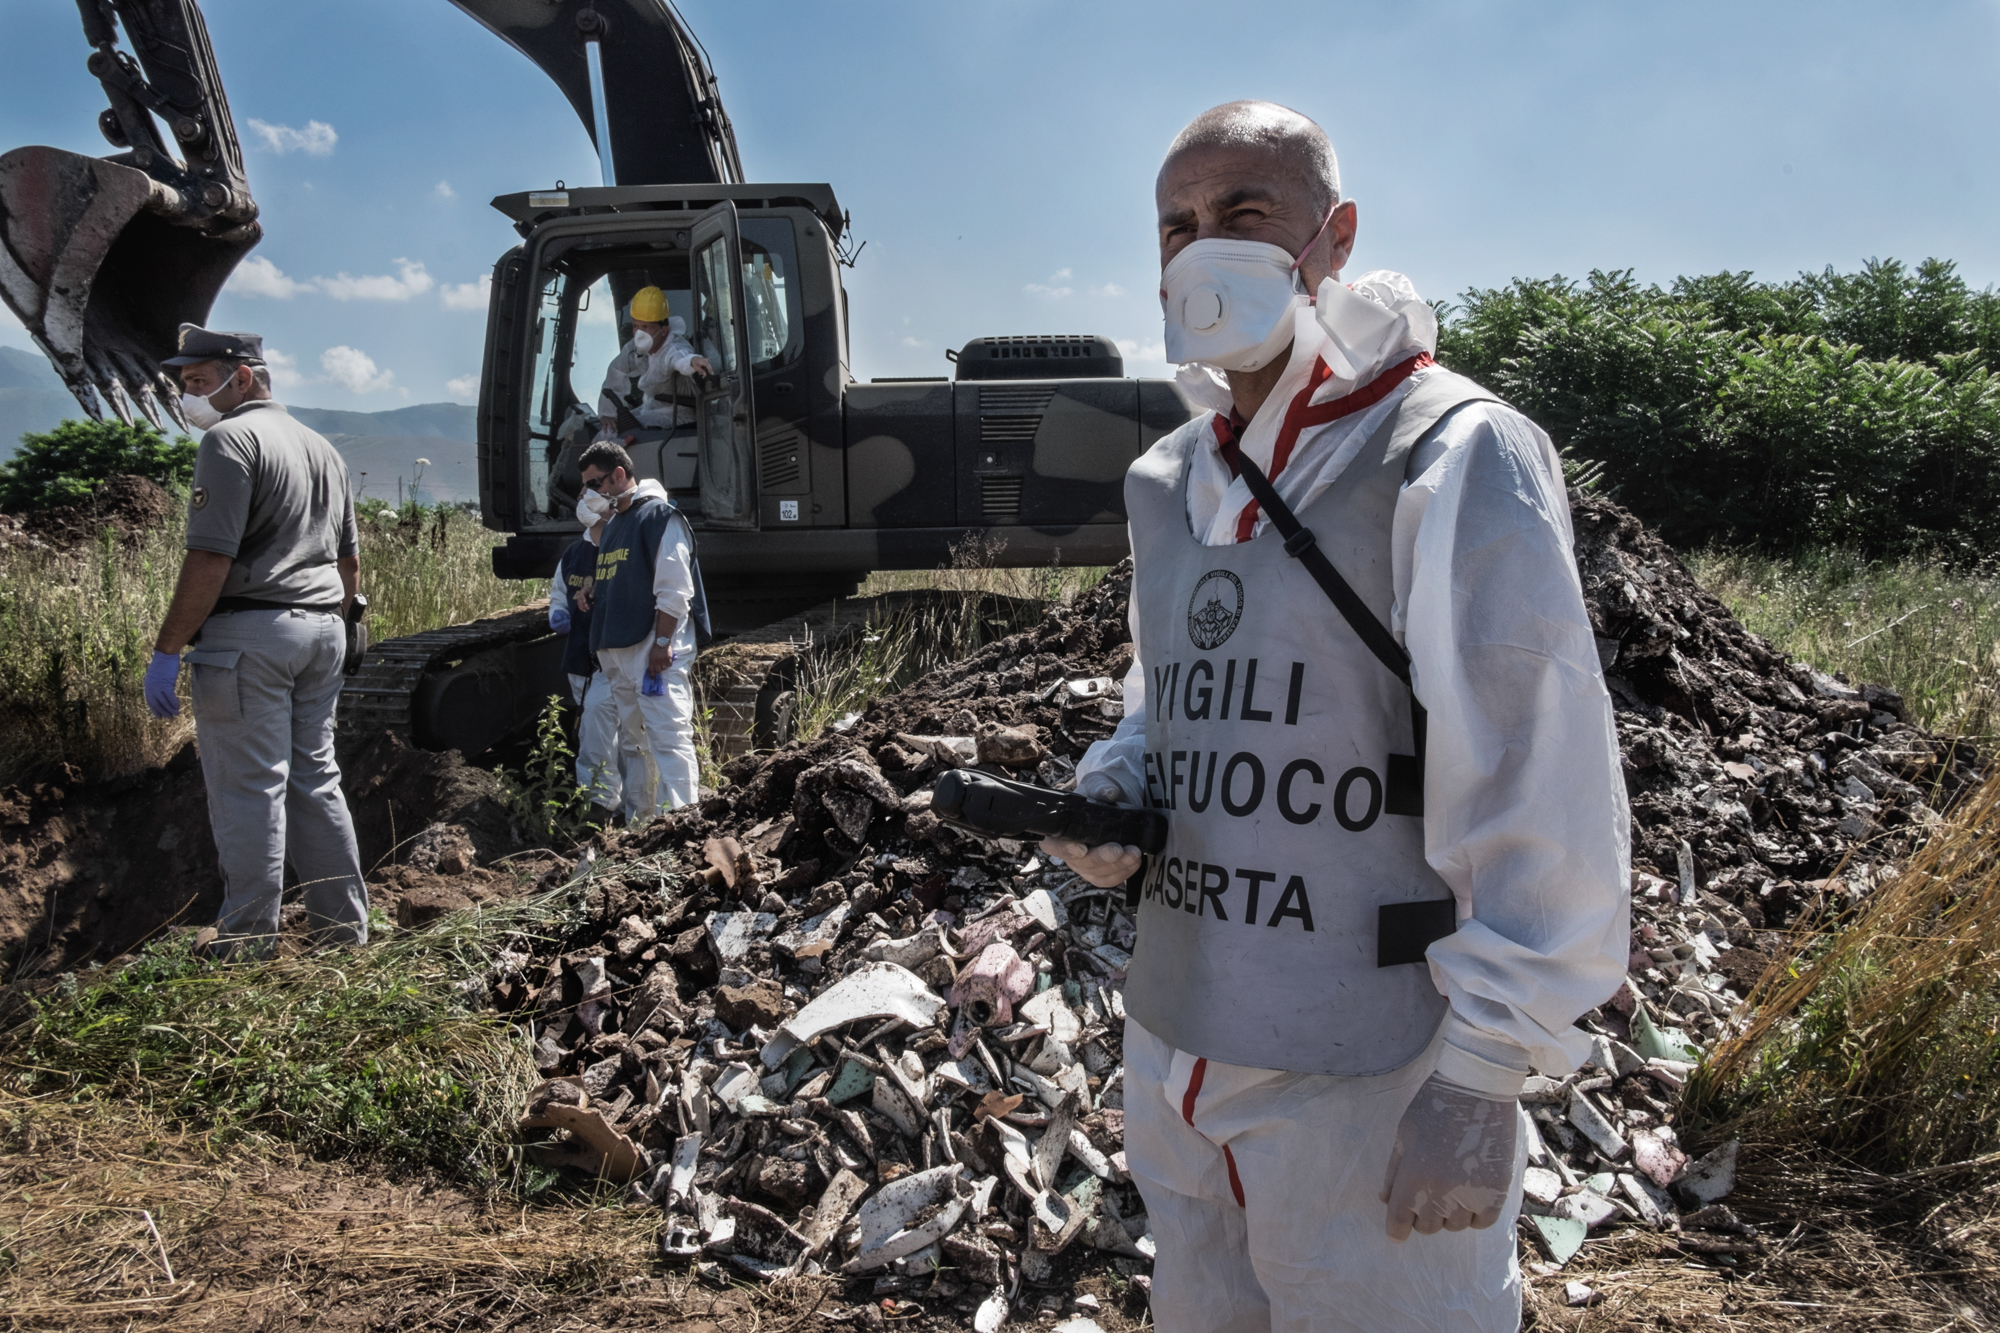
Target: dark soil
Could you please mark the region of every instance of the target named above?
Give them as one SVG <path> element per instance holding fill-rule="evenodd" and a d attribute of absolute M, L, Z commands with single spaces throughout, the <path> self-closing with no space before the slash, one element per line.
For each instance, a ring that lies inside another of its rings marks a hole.
<path fill-rule="evenodd" d="M 211 925 L 221 905 L 222 890 L 198 758 L 191 742 L 165 766 L 89 787 L 54 781 L 0 791 L 0 980 L 24 979 L 119 956 L 170 929 Z M 523 848 L 512 835 L 496 776 L 450 755 L 416 750 L 387 732 L 339 756 L 373 906 L 404 924 L 419 924 L 447 911 L 522 891 Z M 511 857 L 506 873 L 487 867 Z"/>
<path fill-rule="evenodd" d="M 70 546 L 96 540 L 108 529 L 122 542 L 130 543 L 143 534 L 163 525 L 178 503 L 170 492 L 149 478 L 133 475 L 117 475 L 104 480 L 88 500 L 43 509 L 23 516 L 21 525 L 27 534 L 52 546 Z"/>

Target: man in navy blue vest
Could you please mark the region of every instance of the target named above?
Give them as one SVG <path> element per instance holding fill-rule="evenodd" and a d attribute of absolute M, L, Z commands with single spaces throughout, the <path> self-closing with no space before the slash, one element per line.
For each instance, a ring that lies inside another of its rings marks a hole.
<path fill-rule="evenodd" d="M 692 735 L 693 699 L 689 676 L 700 638 L 708 634 L 707 608 L 697 564 L 692 530 L 685 516 L 670 503 L 659 481 L 636 479 L 628 452 L 616 441 L 600 441 L 587 448 L 579 463 L 584 490 L 609 498 L 610 516 L 600 542 L 591 609 L 590 645 L 616 702 L 621 735 L 637 738 L 642 732 L 658 778 L 653 810 L 639 810 L 636 819 L 693 802 L 697 796 L 698 770 Z"/>
<path fill-rule="evenodd" d="M 578 519 L 588 524 L 587 532 L 566 550 L 550 583 L 550 628 L 567 636 L 562 663 L 580 713 L 576 759 L 577 780 L 604 822 L 621 810 L 628 822 L 653 808 L 651 766 L 634 738 L 620 738 L 616 701 L 589 645 L 592 595 L 599 544 L 607 521 L 609 506 L 602 496 L 586 491 L 578 508 Z"/>

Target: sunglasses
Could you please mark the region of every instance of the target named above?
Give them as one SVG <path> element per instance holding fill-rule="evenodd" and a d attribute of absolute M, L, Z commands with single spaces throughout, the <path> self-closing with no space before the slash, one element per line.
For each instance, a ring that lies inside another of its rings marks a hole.
<path fill-rule="evenodd" d="M 582 483 L 585 488 L 593 492 L 600 492 L 609 481 L 611 477 L 607 474 L 594 478 L 583 478 Z"/>

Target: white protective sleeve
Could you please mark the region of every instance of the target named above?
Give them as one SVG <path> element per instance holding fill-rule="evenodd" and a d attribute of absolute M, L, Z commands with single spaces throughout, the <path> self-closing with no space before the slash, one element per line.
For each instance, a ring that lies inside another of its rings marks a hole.
<path fill-rule="evenodd" d="M 571 608 L 565 585 L 564 575 L 560 567 L 552 577 L 549 595 L 551 616 L 558 610 L 568 612 Z"/>
<path fill-rule="evenodd" d="M 1477 403 L 1454 414 L 1416 463 L 1435 457 L 1404 489 L 1393 525 L 1395 628 L 1412 654 L 1414 683 L 1429 713 L 1425 807 L 1426 857 L 1460 900 L 1460 929 L 1428 950 L 1433 979 L 1450 1003 L 1439 1073 L 1454 1084 L 1495 1096 L 1515 1095 L 1529 1066 L 1555 1075 L 1576 1068 L 1590 1051 L 1574 1020 L 1612 995 L 1626 971 L 1629 929 L 1629 821 L 1611 710 L 1574 565 L 1567 502 L 1556 452 L 1539 430 L 1513 410 Z M 1093 746 L 1078 767 L 1079 791 L 1101 774 L 1134 797 L 1143 788 L 1144 670 L 1136 655 L 1126 685 L 1126 714 L 1111 738 Z"/>
<path fill-rule="evenodd" d="M 634 344 L 628 340 L 609 364 L 601 390 L 598 411 L 600 417 L 616 417 L 624 395 L 629 393 L 645 370 L 647 358 L 638 352 Z"/>
<path fill-rule="evenodd" d="M 691 544 L 685 521 L 675 521 L 668 524 L 656 556 L 653 586 L 656 608 L 678 621 L 676 640 L 681 637 L 680 630 L 686 628 L 688 611 L 694 591 Z"/>

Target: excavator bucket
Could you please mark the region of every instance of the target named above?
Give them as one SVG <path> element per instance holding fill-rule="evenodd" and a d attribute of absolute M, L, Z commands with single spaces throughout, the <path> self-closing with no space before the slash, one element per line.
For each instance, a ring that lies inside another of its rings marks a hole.
<path fill-rule="evenodd" d="M 105 406 L 123 422 L 142 417 L 159 426 L 185 426 L 178 405 L 178 389 L 160 367 L 174 353 L 180 322 L 204 323 L 217 292 L 260 235 L 254 223 L 220 236 L 168 221 L 181 205 L 174 189 L 133 166 L 36 145 L 0 155 L 0 295 L 28 329 L 92 419 L 103 419 Z"/>

